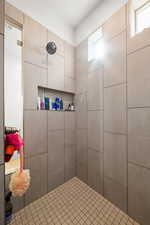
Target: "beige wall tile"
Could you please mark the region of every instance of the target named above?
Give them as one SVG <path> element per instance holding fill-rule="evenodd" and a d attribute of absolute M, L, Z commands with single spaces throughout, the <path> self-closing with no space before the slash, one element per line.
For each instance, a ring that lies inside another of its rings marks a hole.
<path fill-rule="evenodd" d="M 49 131 L 56 130 L 62 130 L 64 129 L 65 121 L 64 112 L 49 111 L 48 114 L 48 129 Z"/>
<path fill-rule="evenodd" d="M 74 112 L 65 112 L 65 148 L 67 148 L 67 150 L 71 148 L 72 148 L 73 145 L 76 145 L 76 113 Z"/>
<path fill-rule="evenodd" d="M 54 172 L 48 171 L 48 191 L 51 191 L 59 186 L 64 183 L 64 169 L 62 168 L 57 168 Z"/>
<path fill-rule="evenodd" d="M 76 116 L 75 112 L 65 112 L 65 129 L 73 129 L 73 131 L 76 127 Z"/>
<path fill-rule="evenodd" d="M 81 162 L 77 162 L 77 177 L 81 180 L 86 183 L 88 183 L 87 170 L 87 164 L 85 164 Z"/>
<path fill-rule="evenodd" d="M 104 25 L 103 28 L 104 36 L 105 40 L 109 40 L 113 38 L 113 37 L 117 35 L 126 29 L 126 6 L 124 6 L 118 11 L 109 19 L 108 20 Z"/>
<path fill-rule="evenodd" d="M 61 131 L 52 131 L 48 133 L 48 191 L 50 191 L 57 187 L 58 186 L 64 183 L 65 171 L 64 173 L 65 163 L 65 159 L 64 138 L 64 132 L 63 130 Z"/>
<path fill-rule="evenodd" d="M 67 43 L 65 43 L 65 76 L 70 77 L 70 78 L 75 79 L 75 47 L 72 46 Z"/>
<path fill-rule="evenodd" d="M 36 65 L 43 67 L 47 67 L 47 53 L 45 49 L 47 42 L 47 32 L 46 28 L 41 25 L 40 24 L 29 17 L 25 15 L 24 20 L 23 38 L 24 42 L 23 53 L 23 57 L 24 61 L 29 62 Z"/>
<path fill-rule="evenodd" d="M 64 56 L 65 53 L 63 52 L 65 51 L 64 48 L 64 41 L 58 37 L 58 36 L 53 33 L 49 31 L 48 34 L 48 41 L 51 42 L 52 41 L 53 43 L 54 41 L 57 46 L 57 54 L 62 55 L 60 56 Z"/>
<path fill-rule="evenodd" d="M 148 47 L 135 52 L 135 53 L 128 56 L 128 69 L 127 73 L 128 77 L 128 106 L 131 107 L 141 107 L 150 106 L 150 90 L 149 92 L 150 86 L 150 75 L 149 77 L 150 65 L 149 61 L 150 55 L 150 47 Z"/>
<path fill-rule="evenodd" d="M 77 79 L 76 82 L 76 88 L 75 89 L 77 94 L 79 94 L 87 92 L 88 86 L 88 73 L 84 73 L 86 74 L 80 74 L 80 79 Z"/>
<path fill-rule="evenodd" d="M 69 147 L 65 147 L 65 181 L 66 181 L 72 178 L 76 175 L 76 147 L 77 146 L 73 145 Z"/>
<path fill-rule="evenodd" d="M 48 171 L 52 173 L 56 172 L 59 169 L 63 169 L 64 167 L 64 132 L 63 130 L 59 130 L 57 131 L 52 131 L 48 132 Z"/>
<path fill-rule="evenodd" d="M 88 106 L 88 110 L 102 110 L 103 108 L 103 70 L 102 68 L 94 72 L 89 73 L 88 76 L 88 85 L 87 98 Z"/>
<path fill-rule="evenodd" d="M 77 46 L 76 51 L 76 61 L 80 62 L 80 66 L 84 66 L 84 69 L 86 65 L 87 67 L 88 59 L 88 39 L 87 39 L 83 41 Z"/>
<path fill-rule="evenodd" d="M 4 3 L 5 1 L 4 0 L 0 0 L 0 33 L 3 34 L 4 32 L 4 10 L 5 4 Z"/>
<path fill-rule="evenodd" d="M 88 40 L 84 40 L 76 49 L 76 93 L 85 93 L 87 91 L 88 79 Z"/>
<path fill-rule="evenodd" d="M 87 146 L 87 138 L 88 136 L 87 129 L 77 129 L 77 176 L 82 180 L 86 182 L 87 182 L 87 162 L 88 158 L 86 157 L 88 157 L 87 152 L 88 147 Z"/>
<path fill-rule="evenodd" d="M 109 88 L 105 88 L 104 91 L 104 129 L 105 131 L 118 133 L 125 134 L 126 132 L 126 109 L 127 111 L 126 104 L 126 85 L 116 85 L 118 86 L 113 86 Z"/>
<path fill-rule="evenodd" d="M 65 91 L 75 93 L 76 81 L 74 79 L 67 77 L 64 78 L 65 84 L 64 82 L 65 87 Z"/>
<path fill-rule="evenodd" d="M 104 197 L 106 198 L 121 209 L 122 210 L 125 212 L 127 212 L 127 191 L 126 187 L 125 187 L 114 181 L 106 177 L 104 179 Z"/>
<path fill-rule="evenodd" d="M 76 145 L 76 113 L 74 112 L 65 112 L 65 147 L 68 148 L 72 147 L 72 145 Z"/>
<path fill-rule="evenodd" d="M 107 51 L 106 56 L 104 60 L 104 86 L 106 87 L 111 85 L 118 84 L 126 82 L 126 32 L 124 32 L 120 34 L 113 39 L 107 42 L 106 41 Z"/>
<path fill-rule="evenodd" d="M 48 87 L 53 89 L 64 90 L 64 57 L 60 55 L 56 54 L 54 55 L 49 55 L 48 58 Z"/>
<path fill-rule="evenodd" d="M 80 45 L 77 46 L 76 51 L 76 79 L 80 79 L 81 77 L 82 76 L 87 74 L 88 72 L 88 40 L 83 41 Z"/>
<path fill-rule="evenodd" d="M 128 209 L 129 215 L 133 218 L 134 218 L 141 224 L 145 225 L 149 225 L 150 217 L 149 209 L 150 201 L 150 197 L 149 199 L 150 193 L 150 178 L 149 180 L 150 174 L 150 170 L 143 167 L 141 167 L 131 164 L 129 164 L 128 175 L 128 186 L 129 184 L 128 191 Z"/>
<path fill-rule="evenodd" d="M 83 127 L 83 129 L 88 127 L 88 119 L 87 104 L 87 98 L 86 94 L 79 94 L 75 96 L 76 113 L 77 119 L 77 128 L 82 129 Z"/>
<path fill-rule="evenodd" d="M 103 111 L 88 111 L 88 147 L 91 149 L 97 150 L 98 151 L 103 152 Z"/>
<path fill-rule="evenodd" d="M 128 158 L 130 162 L 133 162 L 140 165 L 145 167 L 150 168 L 150 150 L 149 152 L 150 146 L 150 123 L 149 125 L 150 118 L 150 109 L 146 108 L 145 109 L 140 108 L 142 109 L 132 109 L 128 111 Z"/>
<path fill-rule="evenodd" d="M 3 88 L 4 84 L 4 67 L 3 69 L 4 65 L 3 66 L 4 62 L 4 51 L 3 53 L 4 49 L 3 48 L 4 40 L 2 35 L 0 35 L 0 106 L 1 104 L 0 111 L 0 136 L 2 139 L 3 135 L 3 118 L 4 114 L 3 105 L 4 98 L 3 100 L 4 96 L 4 86 Z"/>
<path fill-rule="evenodd" d="M 25 203 L 26 205 L 34 201 L 42 196 L 47 193 L 47 154 L 41 154 L 43 155 L 38 155 L 33 157 L 27 158 L 25 161 L 25 165 L 27 169 L 30 169 L 31 180 L 31 184 L 30 187 L 25 196 Z"/>
<path fill-rule="evenodd" d="M 37 66 L 27 63 L 23 63 L 23 76 L 24 94 L 24 109 L 28 109 L 33 110 L 37 109 L 37 104 L 38 90 L 38 86 L 42 86 L 46 87 L 47 85 L 47 70 L 43 68 L 41 68 Z"/>
<path fill-rule="evenodd" d="M 47 112 L 45 111 L 24 111 L 24 134 L 25 148 L 24 146 L 25 152 L 25 156 L 34 156 L 40 153 L 44 153 L 47 152 Z"/>
<path fill-rule="evenodd" d="M 87 148 L 88 148 L 87 146 L 88 134 L 86 129 L 77 129 L 77 161 L 80 162 L 84 162 L 85 165 L 87 162 Z"/>
<path fill-rule="evenodd" d="M 127 186 L 127 139 L 125 135 L 118 135 L 109 133 L 105 133 L 104 136 L 104 170 L 105 176 L 124 186 Z"/>
<path fill-rule="evenodd" d="M 48 133 L 48 191 L 50 191 L 62 184 L 64 183 L 65 175 L 65 153 L 64 144 L 65 146 L 64 139 L 64 132 L 63 130 L 61 131 L 52 131 Z"/>
<path fill-rule="evenodd" d="M 149 45 L 150 45 L 150 38 L 149 40 L 150 32 L 150 28 L 146 29 L 142 32 L 130 38 L 128 38 L 127 45 L 127 50 L 128 54 L 129 54 L 136 51 L 136 50 L 140 50 L 140 49 L 145 47 Z"/>
<path fill-rule="evenodd" d="M 103 155 L 96 151 L 94 151 L 90 149 L 88 149 L 88 182 L 89 186 L 93 188 L 96 191 L 102 194 L 103 192 Z"/>
<path fill-rule="evenodd" d="M 23 25 L 23 16 L 24 16 L 22 11 L 18 10 L 18 9 L 7 2 L 5 2 L 5 15 L 14 20 L 20 24 Z"/>
<path fill-rule="evenodd" d="M 76 145 L 76 130 L 74 129 L 65 129 L 65 147 L 71 147 L 72 145 Z"/>
<path fill-rule="evenodd" d="M 101 60 L 91 60 L 93 61 L 88 61 L 88 73 L 91 73 L 96 71 L 104 69 L 103 68 L 103 61 Z"/>

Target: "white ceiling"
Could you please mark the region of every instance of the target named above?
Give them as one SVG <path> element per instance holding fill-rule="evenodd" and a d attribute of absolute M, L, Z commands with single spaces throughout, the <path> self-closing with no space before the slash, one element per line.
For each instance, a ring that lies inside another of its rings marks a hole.
<path fill-rule="evenodd" d="M 69 26 L 75 27 L 81 23 L 96 7 L 102 0 L 31 0 L 29 1 L 25 0 L 19 1 L 21 0 L 9 0 L 10 3 L 12 3 L 17 6 L 25 8 L 31 7 L 32 9 L 33 5 L 39 13 L 44 12 L 42 13 L 49 11 L 49 16 L 47 19 L 47 20 L 51 19 L 51 12 L 52 14 L 54 13 Z"/>
<path fill-rule="evenodd" d="M 52 31 L 59 34 L 62 38 L 67 39 L 66 36 L 70 39 L 74 39 L 74 29 L 93 11 L 103 0 L 29 0 L 31 1 L 25 0 L 8 0 L 8 2 L 12 4 L 22 11 L 35 19 L 40 22 L 47 27 Z"/>
<path fill-rule="evenodd" d="M 74 45 L 78 43 L 86 37 L 88 33 L 93 32 L 93 27 L 94 29 L 102 24 L 100 23 L 105 21 L 105 19 L 112 15 L 113 12 L 119 8 L 121 4 L 128 0 L 8 0 L 9 4 L 10 3 L 25 13 L 45 26 L 51 31 L 55 33 L 65 40 L 69 42 Z"/>
<path fill-rule="evenodd" d="M 45 6 L 43 4 L 43 7 L 50 7 L 57 15 L 69 25 L 75 28 L 77 26 L 93 11 L 102 0 L 45 0 Z M 33 0 L 31 1 L 35 1 L 37 0 Z M 42 2 L 44 1 L 40 0 L 38 1 L 42 1 Z"/>

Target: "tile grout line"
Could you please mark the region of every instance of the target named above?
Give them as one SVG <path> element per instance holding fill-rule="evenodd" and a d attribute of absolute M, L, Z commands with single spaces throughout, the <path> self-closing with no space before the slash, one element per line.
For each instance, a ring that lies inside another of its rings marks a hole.
<path fill-rule="evenodd" d="M 104 111 L 105 105 L 104 90 L 104 76 L 105 72 L 104 74 L 104 69 L 105 67 L 103 62 L 103 179 L 102 177 L 103 181 L 103 185 L 102 183 L 103 187 L 103 191 L 102 189 L 103 196 L 105 196 L 104 192 L 105 194 L 104 187 L 104 178 L 105 174 L 104 170 L 105 166 L 104 158 L 105 150 L 104 151 L 105 147 L 104 149 L 105 144 L 104 141 L 105 143 L 104 138 L 104 128 L 105 130 L 104 125 L 105 125 L 104 122 L 105 124 L 104 120 L 105 122 L 104 117 Z"/>
<path fill-rule="evenodd" d="M 117 86 L 126 85 L 126 82 L 119 82 L 121 83 L 111 84 L 113 85 L 104 86 L 104 90 L 105 89 Z"/>
<path fill-rule="evenodd" d="M 128 57 L 127 53 L 128 49 L 127 50 L 128 42 L 128 32 L 127 28 L 128 29 L 127 27 L 128 13 L 127 11 L 128 9 L 126 5 L 126 134 L 127 132 L 126 139 L 126 171 L 127 173 L 126 175 L 127 177 L 126 176 L 127 181 L 126 179 L 127 185 L 127 192 L 126 196 L 127 206 L 126 204 L 127 215 L 129 212 L 128 213 L 129 209 L 128 211 L 129 206 L 128 202 L 129 190 L 128 183 Z"/>
<path fill-rule="evenodd" d="M 140 167 L 145 169 L 150 170 L 150 168 L 147 167 L 136 162 L 130 160 L 129 159 L 128 164 L 136 165 L 134 166 Z"/>
<path fill-rule="evenodd" d="M 128 53 L 127 51 L 127 56 L 133 55 L 134 54 L 140 51 L 146 49 L 144 48 L 149 48 L 150 46 L 150 44 L 146 44 L 148 45 L 145 45 L 142 47 L 136 49 Z"/>

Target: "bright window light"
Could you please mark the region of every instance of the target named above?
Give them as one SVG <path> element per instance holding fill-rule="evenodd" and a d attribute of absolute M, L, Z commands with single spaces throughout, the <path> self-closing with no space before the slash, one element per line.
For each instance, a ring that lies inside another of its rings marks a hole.
<path fill-rule="evenodd" d="M 88 40 L 88 61 L 96 60 L 101 59 L 102 59 L 104 55 L 104 44 L 103 37 L 102 28 L 99 29 L 90 36 Z"/>
<path fill-rule="evenodd" d="M 135 11 L 136 25 L 136 33 L 142 32 L 144 29 L 150 27 L 150 1 L 146 3 L 146 4 Z"/>

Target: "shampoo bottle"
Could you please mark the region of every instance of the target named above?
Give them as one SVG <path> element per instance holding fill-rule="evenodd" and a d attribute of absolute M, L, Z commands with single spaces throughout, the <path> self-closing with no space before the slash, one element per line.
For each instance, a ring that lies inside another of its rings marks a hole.
<path fill-rule="evenodd" d="M 41 99 L 40 107 L 42 111 L 43 110 L 45 109 L 45 102 L 44 95 Z"/>

